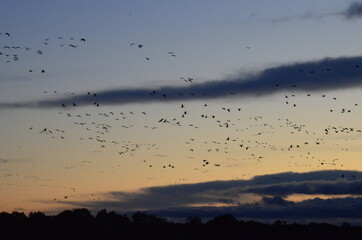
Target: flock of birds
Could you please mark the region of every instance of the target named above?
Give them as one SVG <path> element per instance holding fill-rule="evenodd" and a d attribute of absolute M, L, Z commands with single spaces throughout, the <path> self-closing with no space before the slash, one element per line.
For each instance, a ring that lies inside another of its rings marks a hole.
<path fill-rule="evenodd" d="M 140 49 L 144 47 L 144 45 L 142 44 L 137 44 L 133 42 L 130 44 L 131 47 L 136 46 Z M 172 57 L 176 57 L 176 53 L 175 55 L 174 51 L 169 51 L 168 54 Z M 151 58 L 146 56 L 145 58 L 148 62 Z"/>
<path fill-rule="evenodd" d="M 102 111 L 103 107 L 100 94 L 90 91 L 84 94 L 89 98 L 89 104 L 98 107 L 91 112 L 85 112 L 76 101 L 71 104 L 63 103 L 58 113 L 64 120 L 73 125 L 73 129 L 64 129 L 60 127 L 45 126 L 41 127 L 29 126 L 28 131 L 59 141 L 75 141 L 74 134 L 78 133 L 77 141 L 90 145 L 94 153 L 111 152 L 115 158 L 124 160 L 136 158 L 138 153 L 147 153 L 151 159 L 139 159 L 140 165 L 153 169 L 157 168 L 164 172 L 176 170 L 180 163 L 174 160 L 172 156 L 163 152 L 163 142 L 158 141 L 152 142 L 130 140 L 130 135 L 134 133 L 133 129 L 137 129 L 138 134 L 156 136 L 161 132 L 169 132 L 170 136 L 182 132 L 191 134 L 175 150 L 184 152 L 184 158 L 192 162 L 192 170 L 207 173 L 215 169 L 235 167 L 241 168 L 246 161 L 259 165 L 271 160 L 270 153 L 280 153 L 287 154 L 289 159 L 288 166 L 292 168 L 299 167 L 319 168 L 327 166 L 335 168 L 343 167 L 343 161 L 338 158 L 327 159 L 318 156 L 318 148 L 332 147 L 339 151 L 349 151 L 349 144 L 344 145 L 339 142 L 332 142 L 334 135 L 339 134 L 349 140 L 357 141 L 360 136 L 362 129 L 351 126 L 328 126 L 317 131 L 306 124 L 297 122 L 287 117 L 282 117 L 271 120 L 262 115 L 248 116 L 248 110 L 241 106 L 230 105 L 219 108 L 213 107 L 213 102 L 205 102 L 198 106 L 181 102 L 173 111 L 166 114 L 130 109 L 126 110 Z M 39 55 L 45 55 L 46 49 L 34 49 L 30 47 L 11 46 L 5 45 L 0 53 L 7 63 L 15 62 L 21 59 L 21 51 L 32 52 Z M 53 41 L 48 38 L 43 41 L 44 47 L 55 45 L 61 47 L 76 48 L 86 42 L 86 38 L 67 38 L 59 37 Z M 330 97 L 323 94 L 317 97 L 333 102 L 336 108 L 325 110 L 331 113 L 351 113 L 359 110 L 359 104 L 355 103 L 350 106 L 337 108 L 338 97 Z M 300 96 L 293 93 L 281 96 L 282 102 L 294 108 L 298 106 L 295 100 Z M 76 96 L 75 92 L 43 91 L 44 94 L 55 95 L 62 94 Z M 162 98 L 167 101 L 167 94 L 153 90 L 148 95 Z M 180 77 L 179 79 L 188 84 L 193 84 L 195 77 Z M 280 134 L 288 137 L 291 142 L 286 144 L 278 139 Z M 199 135 L 206 132 L 215 132 L 220 133 L 213 137 Z M 139 43 L 132 42 L 129 46 L 140 49 L 145 46 Z M 77 165 L 85 166 L 93 161 L 82 161 Z M 116 168 L 121 168 L 121 164 L 114 164 L 112 171 L 116 173 Z M 70 199 L 72 195 L 67 195 L 62 198 L 55 198 L 54 200 Z M 11 37 L 10 33 L 0 33 L 0 37 Z M 308 93 L 301 97 L 314 98 L 314 94 Z M 72 170 L 76 165 L 65 166 L 65 170 Z M 174 51 L 168 51 L 170 57 L 177 57 Z M 359 70 L 359 66 L 357 62 L 354 69 Z M 179 95 L 194 94 L 180 92 Z M 181 182 L 190 178 L 179 178 Z M 69 188 L 73 194 L 76 188 Z M 236 93 L 230 92 L 226 95 L 233 95 Z M 280 84 L 272 83 L 277 88 Z M 41 69 L 41 73 L 45 73 L 45 69 Z M 299 86 L 291 85 L 292 89 Z M 315 74 L 311 69 L 309 74 Z M 29 68 L 29 72 L 36 71 Z M 145 57 L 147 61 L 151 58 Z"/>
<path fill-rule="evenodd" d="M 229 132 L 230 136 L 210 141 L 203 141 L 201 144 L 205 146 L 203 150 L 206 153 L 216 154 L 221 153 L 225 155 L 234 152 L 236 148 L 245 151 L 243 155 L 250 152 L 243 160 L 255 160 L 259 163 L 268 156 L 258 154 L 259 149 L 266 149 L 274 151 L 292 151 L 296 149 L 306 149 L 317 146 L 321 146 L 325 144 L 324 139 L 319 134 L 314 131 L 308 130 L 306 124 L 299 124 L 292 121 L 287 118 L 277 118 L 278 125 L 274 125 L 264 121 L 263 116 L 254 116 L 247 119 L 252 123 L 244 128 L 240 128 L 245 122 L 245 113 L 241 107 L 234 108 L 230 107 L 223 107 L 216 111 L 209 102 L 201 105 L 206 111 L 197 116 L 191 115 L 186 103 L 180 103 L 179 108 L 174 112 L 172 117 L 162 117 L 151 122 L 151 124 L 142 126 L 146 130 L 158 130 L 167 126 L 197 129 L 207 126 L 211 130 L 213 127 L 218 128 L 222 128 Z M 118 112 L 114 111 L 106 112 L 98 112 L 97 118 L 105 119 L 114 124 L 98 123 L 92 120 L 96 117 L 91 113 L 78 114 L 74 113 L 77 103 L 74 102 L 70 108 L 63 103 L 62 107 L 70 111 L 61 111 L 58 113 L 73 121 L 75 125 L 83 129 L 88 136 L 80 137 L 79 140 L 83 140 L 93 141 L 99 144 L 99 150 L 105 150 L 109 144 L 114 145 L 121 145 L 116 152 L 121 156 L 133 155 L 136 151 L 160 151 L 159 144 L 153 143 L 133 143 L 129 141 L 117 139 L 109 139 L 105 136 L 111 135 L 112 129 L 128 129 L 140 127 L 133 124 L 126 124 L 127 121 L 135 122 L 134 118 L 144 118 L 145 121 L 151 114 L 144 111 L 138 112 L 132 111 Z M 304 134 L 308 140 L 295 144 L 291 144 L 284 146 L 280 146 L 264 141 L 243 139 L 240 135 L 245 135 L 253 138 L 278 133 L 279 129 L 287 129 L 292 139 L 295 134 Z M 361 130 L 354 127 L 336 126 L 329 126 L 322 131 L 322 135 L 338 134 L 336 133 L 347 135 L 361 134 Z M 38 133 L 49 135 L 53 138 L 65 139 L 65 131 L 58 129 L 53 130 L 45 128 Z M 201 145 L 196 143 L 195 138 L 190 138 L 184 142 L 188 148 L 188 152 L 192 152 L 201 151 L 195 147 Z M 205 167 L 213 166 L 216 167 L 221 167 L 226 164 L 221 161 L 215 162 L 211 164 L 210 160 L 204 159 L 200 159 L 200 166 Z M 317 165 L 330 165 L 337 166 L 335 159 L 329 163 L 325 160 L 316 160 Z M 95 93 L 88 92 L 87 95 L 92 97 L 90 103 L 100 106 L 98 101 L 94 101 L 99 96 Z M 206 123 L 198 124 L 190 122 L 190 119 L 201 118 Z M 168 163 L 158 165 L 164 169 L 168 167 L 175 168 L 175 164 Z M 305 151 L 305 157 L 311 159 L 315 158 L 310 151 Z M 294 94 L 283 96 L 287 99 L 293 99 L 298 97 Z M 352 113 L 351 109 L 342 108 L 341 113 Z M 349 151 L 347 147 L 340 147 L 340 150 Z M 358 109 L 359 104 L 355 103 L 352 107 Z M 162 157 L 167 155 L 155 154 L 155 156 Z M 151 94 L 155 95 L 159 94 L 154 90 Z M 337 101 L 337 97 L 332 97 L 332 101 Z M 327 98 L 324 94 L 320 98 Z M 152 163 L 148 167 L 155 167 Z M 309 93 L 305 96 L 312 97 Z M 197 166 L 193 169 L 199 170 Z M 285 104 L 290 104 L 287 100 Z M 290 159 L 294 159 L 293 154 Z M 195 158 L 190 155 L 189 158 Z M 310 168 L 313 165 L 309 163 Z M 295 103 L 292 107 L 296 107 Z M 331 108 L 330 112 L 334 112 Z M 33 130 L 32 126 L 29 130 Z"/>
<path fill-rule="evenodd" d="M 86 42 L 85 38 L 65 37 L 60 36 L 55 39 L 45 38 L 41 44 L 43 45 L 42 48 L 34 48 L 29 46 L 9 45 L 3 45 L 0 51 L 0 57 L 4 58 L 5 63 L 13 63 L 21 61 L 23 55 L 28 54 L 36 54 L 42 56 L 46 54 L 47 48 L 53 45 L 60 47 L 78 48 L 81 44 Z M 32 69 L 28 69 L 28 72 L 32 73 L 35 72 L 45 73 L 47 71 L 44 69 L 40 69 L 36 70 Z M 12 35 L 7 32 L 5 33 L 0 33 L 0 40 L 3 35 L 6 39 L 7 38 L 11 39 Z"/>

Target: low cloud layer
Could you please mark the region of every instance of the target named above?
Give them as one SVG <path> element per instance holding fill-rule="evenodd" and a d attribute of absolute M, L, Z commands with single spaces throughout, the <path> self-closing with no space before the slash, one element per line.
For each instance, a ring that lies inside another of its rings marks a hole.
<path fill-rule="evenodd" d="M 290 172 L 277 174 L 258 176 L 248 180 L 217 181 L 201 183 L 144 188 L 137 192 L 111 192 L 105 195 L 109 200 L 104 201 L 72 202 L 66 201 L 65 204 L 72 204 L 76 207 L 85 207 L 97 210 L 104 208 L 124 212 L 144 210 L 160 216 L 175 218 L 185 218 L 190 215 L 195 215 L 206 218 L 211 218 L 221 214 L 230 213 L 237 217 L 243 217 L 257 219 L 294 218 L 294 219 L 313 218 L 327 219 L 334 218 L 362 218 L 362 172 L 354 171 L 335 171 L 321 171 L 305 173 L 296 173 Z M 295 202 L 290 200 L 286 197 L 299 195 L 310 196 Z M 323 195 L 325 199 L 317 197 Z"/>
<path fill-rule="evenodd" d="M 76 104 L 76 106 L 103 105 L 116 105 L 136 103 L 171 101 L 182 101 L 204 99 L 214 99 L 232 97 L 260 97 L 278 93 L 284 91 L 299 91 L 304 92 L 323 91 L 354 88 L 362 86 L 362 56 L 356 57 L 326 58 L 321 60 L 299 63 L 288 64 L 266 69 L 260 72 L 252 74 L 239 73 L 231 77 L 219 80 L 196 83 L 191 83 L 181 87 L 175 86 L 167 86 L 154 89 L 149 88 L 119 89 L 96 92 L 96 97 L 92 94 L 85 94 L 71 95 L 61 99 L 44 100 L 35 102 L 19 103 L 0 103 L 0 108 L 39 108 L 70 107 Z"/>
<path fill-rule="evenodd" d="M 345 222 L 360 224 L 362 217 L 362 198 L 343 198 L 323 199 L 317 198 L 296 203 L 274 198 L 265 198 L 263 201 L 253 205 L 244 205 L 228 207 L 184 207 L 154 211 L 148 211 L 152 214 L 163 217 L 179 219 L 184 219 L 189 216 L 199 216 L 205 219 L 209 219 L 224 214 L 231 214 L 235 217 L 247 220 L 255 220 L 264 221 L 280 219 L 292 222 L 324 222 L 338 224 Z M 284 204 L 273 204 L 278 201 L 284 201 Z"/>

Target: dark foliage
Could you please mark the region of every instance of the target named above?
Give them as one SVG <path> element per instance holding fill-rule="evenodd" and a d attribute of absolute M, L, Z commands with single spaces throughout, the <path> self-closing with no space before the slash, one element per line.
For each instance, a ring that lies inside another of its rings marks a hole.
<path fill-rule="evenodd" d="M 191 216 L 186 219 L 185 223 L 176 223 L 142 212 L 135 213 L 130 217 L 119 214 L 113 211 L 108 212 L 104 209 L 98 212 L 95 217 L 86 209 L 75 209 L 73 210 L 66 210 L 55 216 L 48 216 L 41 212 L 31 212 L 28 217 L 24 213 L 18 212 L 7 213 L 5 212 L 0 213 L 0 239 L 112 239 L 173 239 L 177 240 L 188 239 L 207 239 L 213 240 L 220 239 L 224 240 L 233 239 L 323 239 L 362 239 L 362 227 L 358 226 L 352 226 L 348 223 L 344 223 L 340 226 L 324 224 L 311 223 L 307 225 L 297 224 L 287 224 L 286 222 L 278 220 L 271 225 L 252 221 L 247 222 L 238 220 L 229 214 L 218 216 L 204 224 L 198 216 Z"/>

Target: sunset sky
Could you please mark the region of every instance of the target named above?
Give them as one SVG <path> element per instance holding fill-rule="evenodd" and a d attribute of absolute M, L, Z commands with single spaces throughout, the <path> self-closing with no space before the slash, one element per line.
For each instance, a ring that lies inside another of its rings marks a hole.
<path fill-rule="evenodd" d="M 294 0 L 222 1 L 210 0 L 98 1 L 94 0 L 64 1 L 6 1 L 1 2 L 0 16 L 0 211 L 40 211 L 58 213 L 65 209 L 86 207 L 94 211 L 105 208 L 122 212 L 145 210 L 164 217 L 182 218 L 195 214 L 207 218 L 228 212 L 240 218 L 267 220 L 279 218 L 301 221 L 336 221 L 341 219 L 356 223 L 362 218 L 362 165 L 362 2 L 346 0 Z"/>

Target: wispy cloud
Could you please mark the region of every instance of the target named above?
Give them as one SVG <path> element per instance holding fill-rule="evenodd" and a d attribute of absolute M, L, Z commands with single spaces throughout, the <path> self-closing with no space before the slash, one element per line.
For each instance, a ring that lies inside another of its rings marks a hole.
<path fill-rule="evenodd" d="M 51 108 L 64 106 L 73 106 L 73 102 L 78 106 L 88 106 L 97 103 L 101 105 L 116 105 L 136 103 L 172 101 L 178 101 L 225 98 L 235 96 L 242 98 L 245 97 L 260 97 L 278 93 L 284 91 L 300 91 L 304 92 L 321 91 L 325 91 L 337 89 L 345 89 L 362 86 L 362 56 L 354 57 L 326 58 L 315 61 L 292 63 L 266 69 L 256 73 L 240 73 L 236 74 L 232 77 L 217 80 L 198 83 L 194 83 L 184 86 L 166 86 L 153 89 L 149 88 L 118 89 L 102 91 L 98 91 L 96 96 L 84 94 L 71 95 L 61 99 L 44 100 L 35 102 L 19 103 L 0 103 L 0 108 Z"/>
<path fill-rule="evenodd" d="M 353 20 L 357 19 L 362 18 L 362 2 L 352 2 L 348 7 L 341 11 L 332 12 L 324 13 L 320 13 L 313 11 L 308 12 L 304 14 L 294 15 L 288 15 L 272 19 L 272 23 L 283 23 L 292 21 L 297 20 L 320 20 L 327 17 L 341 17 L 347 20 Z"/>
<path fill-rule="evenodd" d="M 272 23 L 275 24 L 288 22 L 298 20 L 320 20 L 328 16 L 334 16 L 342 14 L 340 13 L 320 13 L 311 12 L 307 13 L 298 15 L 290 15 L 279 17 L 272 19 Z"/>
<path fill-rule="evenodd" d="M 190 215 L 197 215 L 207 218 L 221 214 L 230 213 L 238 217 L 257 218 L 321 218 L 325 219 L 332 218 L 362 218 L 361 210 L 362 202 L 362 172 L 333 170 L 304 173 L 296 173 L 292 172 L 258 176 L 248 180 L 217 181 L 201 183 L 144 188 L 137 192 L 113 192 L 106 194 L 109 200 L 101 201 L 77 202 L 66 201 L 65 204 L 72 204 L 77 207 L 87 207 L 91 209 L 100 209 L 105 208 L 125 212 L 145 210 L 167 217 L 186 217 Z M 312 199 L 294 202 L 286 198 L 297 194 L 309 195 Z M 326 195 L 331 197 L 324 200 L 315 196 Z"/>

